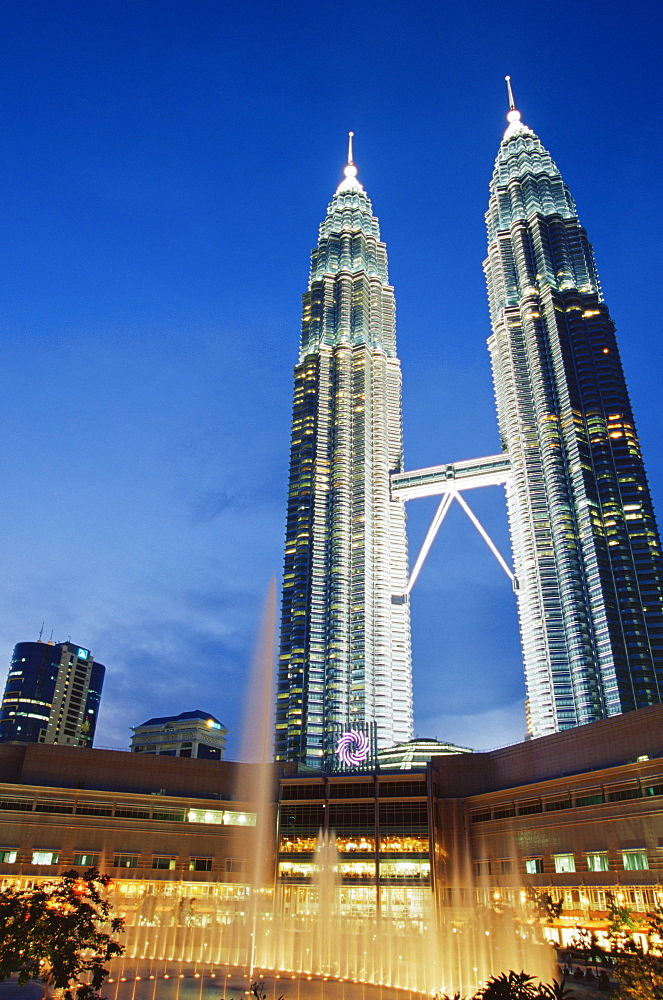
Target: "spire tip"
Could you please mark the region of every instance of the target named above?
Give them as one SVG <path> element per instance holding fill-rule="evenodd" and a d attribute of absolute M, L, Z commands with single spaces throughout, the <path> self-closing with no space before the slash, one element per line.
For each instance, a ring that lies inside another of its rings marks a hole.
<path fill-rule="evenodd" d="M 507 88 L 509 101 L 509 108 L 511 111 L 515 110 L 515 103 L 512 90 L 511 83 L 511 79 L 510 75 L 506 75 L 505 80 L 507 84 Z"/>
<path fill-rule="evenodd" d="M 344 170 L 344 174 L 346 178 L 356 178 L 357 170 L 353 160 L 353 142 L 354 132 L 350 131 L 348 134 L 348 151 L 347 164 Z"/>
<path fill-rule="evenodd" d="M 512 124 L 521 120 L 520 112 L 516 109 L 515 102 L 511 85 L 511 76 L 506 74 L 505 79 L 507 85 L 507 89 L 509 102 L 509 111 L 506 117 L 508 122 Z"/>

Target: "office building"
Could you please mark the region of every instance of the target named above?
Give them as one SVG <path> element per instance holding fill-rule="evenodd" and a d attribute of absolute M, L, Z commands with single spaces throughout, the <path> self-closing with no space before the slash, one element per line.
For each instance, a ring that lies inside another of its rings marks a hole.
<path fill-rule="evenodd" d="M 0 713 L 0 742 L 31 742 L 91 747 L 93 742 L 106 667 L 94 660 L 89 650 L 69 641 L 55 644 L 38 641 L 18 643 L 14 649 Z"/>
<path fill-rule="evenodd" d="M 401 376 L 396 350 L 394 293 L 388 278 L 386 249 L 368 196 L 358 180 L 350 146 L 345 175 L 328 208 L 312 258 L 309 287 L 304 296 L 301 344 L 295 376 L 276 717 L 276 760 L 320 766 L 333 756 L 340 736 L 350 730 L 366 748 L 381 749 L 412 737 L 411 662 L 409 608 L 405 597 L 408 569 L 403 501 L 390 499 L 390 472 L 402 469 Z"/>
<path fill-rule="evenodd" d="M 175 716 L 157 717 L 148 720 L 140 726 L 134 727 L 131 742 L 131 752 L 137 753 L 219 760 L 223 758 L 228 730 L 215 717 L 197 710 L 192 712 L 185 712 Z"/>
<path fill-rule="evenodd" d="M 488 255 L 485 265 L 493 333 L 489 340 L 501 437 L 512 466 L 507 495 L 527 689 L 530 733 L 539 736 L 660 702 L 663 691 L 663 563 L 657 526 L 612 321 L 600 288 L 591 245 L 577 215 L 575 204 L 557 166 L 534 132 L 523 123 L 511 97 L 508 125 L 500 146 L 491 183 L 487 217 Z"/>

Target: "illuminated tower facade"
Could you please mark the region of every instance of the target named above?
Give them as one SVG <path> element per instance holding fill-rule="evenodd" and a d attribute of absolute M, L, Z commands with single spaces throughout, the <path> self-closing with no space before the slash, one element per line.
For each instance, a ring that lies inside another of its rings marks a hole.
<path fill-rule="evenodd" d="M 655 517 L 612 322 L 602 296 L 591 247 L 569 191 L 548 152 L 515 109 L 509 85 L 511 109 L 492 178 L 487 218 L 488 257 L 485 263 L 493 333 L 489 340 L 501 437 L 513 470 L 507 493 L 527 687 L 530 731 L 535 737 L 662 701 L 663 685 L 663 562 Z"/>
<path fill-rule="evenodd" d="M 370 737 L 378 749 L 412 738 L 412 709 L 409 607 L 405 595 L 408 571 L 404 503 L 390 498 L 390 472 L 402 470 L 401 373 L 396 351 L 394 293 L 388 279 L 386 250 L 371 203 L 356 175 L 351 144 L 344 178 L 329 205 L 312 258 L 309 286 L 304 296 L 301 344 L 295 377 L 276 718 L 276 759 L 320 766 L 332 759 L 340 732 L 352 729 Z"/>

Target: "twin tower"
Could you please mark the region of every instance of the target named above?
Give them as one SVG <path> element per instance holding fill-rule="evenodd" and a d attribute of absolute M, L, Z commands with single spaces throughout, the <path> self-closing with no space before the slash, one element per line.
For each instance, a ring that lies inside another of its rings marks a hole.
<path fill-rule="evenodd" d="M 344 177 L 329 206 L 313 253 L 308 291 L 304 294 L 301 345 L 295 376 L 276 717 L 276 760 L 333 767 L 339 745 L 380 749 L 413 738 L 408 558 L 403 485 L 422 482 L 443 497 L 437 521 L 467 480 L 505 483 L 527 691 L 529 734 L 539 736 L 663 701 L 663 556 L 612 321 L 602 297 L 591 246 L 560 172 L 534 132 L 523 124 L 511 98 L 507 127 L 496 158 L 487 213 L 488 251 L 485 265 L 492 328 L 490 350 L 503 454 L 403 475 L 400 365 L 396 352 L 394 291 L 388 280 L 387 254 L 369 198 L 357 178 L 351 147 Z"/>

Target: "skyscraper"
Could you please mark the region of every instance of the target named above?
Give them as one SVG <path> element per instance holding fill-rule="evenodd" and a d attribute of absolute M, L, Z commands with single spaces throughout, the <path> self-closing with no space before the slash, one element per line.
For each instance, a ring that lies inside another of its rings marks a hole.
<path fill-rule="evenodd" d="M 105 671 L 104 665 L 95 662 L 90 651 L 70 642 L 56 644 L 40 642 L 20 642 L 14 648 L 0 714 L 0 742 L 33 742 L 92 747 Z"/>
<path fill-rule="evenodd" d="M 318 765 L 332 757 L 339 734 L 346 729 L 373 735 L 378 749 L 412 737 L 412 708 L 409 606 L 404 595 L 408 572 L 404 504 L 390 498 L 389 472 L 402 469 L 401 372 L 396 354 L 394 293 L 388 279 L 386 249 L 369 199 L 358 179 L 352 156 L 352 133 L 345 175 L 328 208 L 312 258 L 309 286 L 304 296 L 301 344 L 295 375 L 276 719 L 276 759 Z"/>
<path fill-rule="evenodd" d="M 507 492 L 527 686 L 530 730 L 535 737 L 659 702 L 663 693 L 663 562 L 656 522 L 612 322 L 601 292 L 591 246 L 577 216 L 575 205 L 555 163 L 532 130 L 522 123 L 509 86 L 510 112 L 492 178 L 487 218 L 488 256 L 485 265 L 493 333 L 489 340 L 501 437 L 513 470 Z"/>

